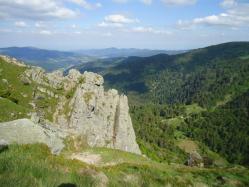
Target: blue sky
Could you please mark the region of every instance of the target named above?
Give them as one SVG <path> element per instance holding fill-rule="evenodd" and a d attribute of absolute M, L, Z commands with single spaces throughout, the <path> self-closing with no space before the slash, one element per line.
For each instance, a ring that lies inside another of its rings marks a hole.
<path fill-rule="evenodd" d="M 31 0 L 0 0 L 0 47 L 17 46 L 31 46 L 49 49 L 68 50 L 111 47 L 128 48 L 171 49 L 185 49 L 196 48 L 231 41 L 249 41 L 249 0 Z"/>

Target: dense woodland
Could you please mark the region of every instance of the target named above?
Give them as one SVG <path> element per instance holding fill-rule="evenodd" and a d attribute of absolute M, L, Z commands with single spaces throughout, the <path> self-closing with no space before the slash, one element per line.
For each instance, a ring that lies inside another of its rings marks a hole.
<path fill-rule="evenodd" d="M 184 163 L 187 158 L 187 154 L 180 150 L 175 141 L 176 139 L 174 134 L 175 128 L 168 124 L 163 121 L 164 118 L 169 118 L 178 116 L 184 112 L 184 108 L 179 106 L 170 107 L 165 105 L 164 106 L 150 105 L 146 105 L 142 106 L 131 106 L 130 111 L 133 121 L 133 125 L 136 132 L 137 140 L 140 145 L 140 149 L 147 155 L 153 159 L 162 162 L 171 162 Z"/>
<path fill-rule="evenodd" d="M 249 104 L 249 92 L 247 92 L 234 99 L 233 101 L 229 102 L 223 106 L 219 107 L 213 111 L 207 112 L 203 112 L 199 114 L 192 115 L 186 118 L 184 125 L 181 126 L 181 130 L 188 136 L 203 142 L 216 152 L 217 152 L 226 157 L 229 162 L 243 164 L 248 165 L 249 163 Z"/>

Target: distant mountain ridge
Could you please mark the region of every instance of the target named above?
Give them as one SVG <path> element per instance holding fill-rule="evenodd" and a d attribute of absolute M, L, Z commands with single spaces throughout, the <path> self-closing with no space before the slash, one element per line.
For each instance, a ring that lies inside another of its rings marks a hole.
<path fill-rule="evenodd" d="M 9 47 L 5 48 L 0 48 L 0 54 L 10 56 L 18 59 L 23 61 L 28 64 L 39 66 L 49 71 L 53 71 L 59 69 L 66 69 L 72 66 L 75 66 L 89 62 L 96 61 L 97 59 L 120 58 L 132 56 L 145 57 L 154 55 L 162 53 L 165 54 L 176 54 L 181 53 L 186 51 L 168 51 L 160 50 L 138 49 L 118 49 L 116 48 L 98 49 L 81 50 L 75 51 L 63 51 L 53 50 L 41 49 L 33 47 Z"/>
<path fill-rule="evenodd" d="M 40 66 L 48 71 L 51 71 L 62 68 L 66 68 L 75 65 L 80 64 L 93 59 L 93 58 L 81 55 L 78 55 L 72 52 L 71 52 L 52 50 L 41 49 L 32 47 L 10 47 L 6 48 L 0 48 L 0 54 L 11 56 L 18 59 L 23 61 L 28 64 L 39 66 Z"/>
<path fill-rule="evenodd" d="M 183 53 L 187 51 L 188 50 L 155 50 L 145 49 L 127 48 L 122 48 L 124 49 L 118 48 L 106 48 L 104 49 L 92 49 L 80 50 L 76 51 L 77 54 L 81 54 L 91 56 L 102 58 L 107 58 L 126 57 L 134 56 L 143 57 L 147 57 L 159 54 L 166 54 L 171 55 Z"/>

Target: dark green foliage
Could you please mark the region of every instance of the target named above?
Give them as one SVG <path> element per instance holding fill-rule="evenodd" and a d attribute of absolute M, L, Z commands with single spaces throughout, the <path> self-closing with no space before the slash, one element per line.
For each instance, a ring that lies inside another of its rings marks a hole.
<path fill-rule="evenodd" d="M 200 113 L 201 114 L 192 115 L 185 120 L 186 124 L 181 126 L 181 130 L 185 132 L 187 136 L 191 137 L 203 142 L 209 146 L 214 151 L 219 153 L 224 156 L 227 160 L 231 162 L 240 164 L 249 165 L 249 106 L 249 91 L 229 102 L 223 106 L 217 108 L 213 111 L 208 111 Z"/>
<path fill-rule="evenodd" d="M 187 53 L 173 56 L 163 55 L 159 55 L 147 58 L 132 57 L 125 60 L 121 63 L 113 68 L 109 69 L 105 75 L 105 80 L 109 86 L 118 88 L 119 90 L 129 94 L 134 91 L 138 93 L 148 100 L 158 104 L 169 103 L 177 103 L 186 104 L 197 103 L 201 106 L 210 107 L 214 105 L 218 102 L 224 99 L 224 95 L 229 95 L 233 96 L 242 91 L 249 88 L 249 60 L 243 57 L 249 55 L 249 42 L 229 43 L 191 51 Z M 134 85 L 140 85 L 134 88 Z"/>
<path fill-rule="evenodd" d="M 174 117 L 184 112 L 184 108 L 177 106 L 172 107 L 166 106 L 147 105 L 143 106 L 134 106 L 130 108 L 130 112 L 132 117 L 133 123 L 137 138 L 138 142 L 143 153 L 147 155 L 153 159 L 162 162 L 171 162 L 184 163 L 187 158 L 187 156 L 184 152 L 179 149 L 177 145 L 175 145 L 175 135 L 174 137 L 175 128 L 164 122 L 163 119 L 168 118 Z"/>

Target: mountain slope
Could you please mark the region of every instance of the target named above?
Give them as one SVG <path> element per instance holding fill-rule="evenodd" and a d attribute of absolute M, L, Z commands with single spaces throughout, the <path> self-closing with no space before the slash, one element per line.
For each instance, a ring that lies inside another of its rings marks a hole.
<path fill-rule="evenodd" d="M 180 127 L 183 132 L 188 136 L 195 139 L 203 142 L 207 144 L 210 148 L 216 152 L 218 152 L 225 157 L 231 162 L 236 163 L 247 165 L 249 164 L 249 160 L 248 156 L 249 150 L 249 128 L 248 124 L 249 118 L 249 89 L 248 91 L 238 96 L 234 99 L 226 103 L 225 105 L 217 107 L 214 111 L 206 111 L 196 115 L 196 114 L 191 115 L 185 119 L 185 123 Z"/>
<path fill-rule="evenodd" d="M 238 89 L 242 91 L 248 87 L 247 83 L 249 78 L 248 69 L 249 63 L 248 59 L 249 51 L 249 42 L 239 43 L 228 43 L 196 50 L 183 54 L 171 56 L 165 55 L 158 55 L 146 58 L 138 58 L 132 57 L 127 59 L 122 63 L 108 70 L 104 76 L 108 85 L 114 86 L 125 93 L 134 92 L 143 93 L 143 95 L 157 103 L 187 103 L 196 102 L 203 106 L 213 105 L 217 102 L 223 99 L 224 94 L 229 94 L 233 95 L 235 90 Z"/>
<path fill-rule="evenodd" d="M 159 148 L 165 147 L 167 141 L 173 141 L 173 144 L 167 145 L 176 145 L 177 139 L 176 137 L 180 134 L 201 142 L 206 145 L 214 151 L 219 153 L 231 162 L 248 165 L 248 154 L 249 150 L 248 141 L 249 134 L 248 115 L 248 110 L 249 106 L 247 105 L 249 86 L 249 42 L 232 42 L 195 50 L 187 53 L 173 56 L 161 55 L 145 58 L 129 58 L 123 63 L 109 69 L 104 76 L 108 86 L 115 87 L 121 91 L 126 93 L 130 96 L 131 105 L 138 105 L 138 107 L 134 112 L 135 118 L 142 124 L 146 124 L 146 131 L 137 131 L 138 137 L 151 153 L 154 150 L 153 145 L 158 144 Z M 172 138 L 165 138 L 163 134 L 151 139 L 150 138 L 165 131 L 165 129 L 175 132 L 177 136 Z M 151 116 L 147 121 L 143 121 L 139 116 Z M 153 120 L 158 118 L 165 121 L 165 125 Z M 159 109 L 154 111 L 154 104 Z M 149 105 L 146 110 L 144 103 Z M 153 111 L 152 116 L 148 109 Z M 193 109 L 195 105 L 197 105 L 197 109 Z M 160 130 L 155 133 L 156 128 Z M 143 111 L 139 113 L 139 108 Z"/>
<path fill-rule="evenodd" d="M 131 49 L 118 49 L 114 48 L 102 49 L 82 50 L 78 51 L 64 51 L 48 50 L 31 47 L 10 47 L 6 48 L 0 48 L 0 54 L 14 57 L 27 63 L 33 65 L 39 66 L 47 70 L 47 71 L 51 71 L 56 70 L 61 68 L 66 69 L 72 66 L 76 66 L 80 65 L 87 68 L 92 67 L 104 68 L 108 68 L 111 63 L 114 59 L 113 65 L 115 65 L 115 58 L 123 58 L 131 56 L 140 56 L 142 57 L 155 55 L 161 53 L 172 54 L 176 54 L 186 52 L 184 51 L 173 51 L 153 50 Z M 83 64 L 88 62 L 94 62 L 94 66 L 89 63 L 86 66 Z M 98 60 L 105 58 L 110 63 L 104 64 L 105 60 Z"/>
<path fill-rule="evenodd" d="M 14 186 L 18 187 L 31 186 L 55 187 L 60 186 L 76 186 L 83 187 L 87 186 L 91 187 L 106 186 L 132 186 L 136 187 L 143 186 L 165 186 L 169 185 L 174 186 L 226 186 L 230 187 L 237 186 L 249 186 L 249 173 L 248 169 L 241 167 L 211 168 L 201 169 L 177 165 L 179 166 L 157 163 L 141 156 L 115 150 L 101 149 L 86 149 L 87 154 L 100 156 L 101 160 L 99 165 L 94 165 L 81 162 L 77 159 L 73 159 L 68 158 L 66 153 L 62 155 L 58 156 L 51 155 L 47 147 L 38 143 L 33 145 L 12 145 L 7 149 L 0 152 L 0 186 L 10 187 Z"/>

